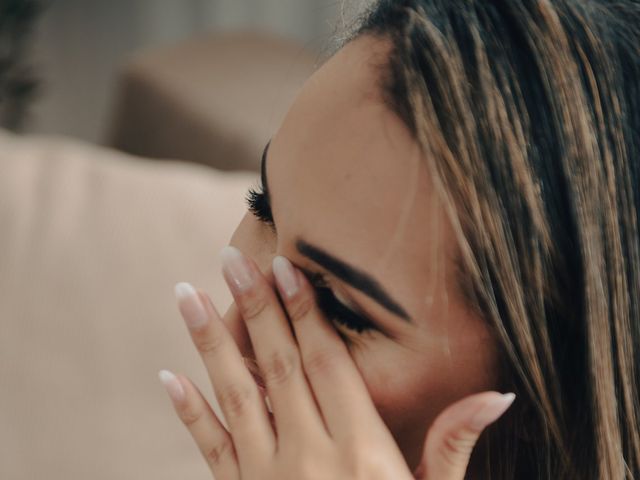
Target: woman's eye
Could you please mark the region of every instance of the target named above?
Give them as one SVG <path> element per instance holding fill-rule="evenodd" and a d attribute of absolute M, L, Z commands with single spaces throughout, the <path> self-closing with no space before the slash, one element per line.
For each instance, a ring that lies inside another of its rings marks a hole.
<path fill-rule="evenodd" d="M 275 227 L 270 205 L 266 197 L 263 186 L 261 184 L 256 187 L 249 188 L 245 198 L 249 211 L 261 222 L 268 225 L 272 228 L 276 228 Z"/>
<path fill-rule="evenodd" d="M 376 330 L 375 325 L 369 320 L 347 307 L 337 300 L 334 294 L 329 288 L 316 288 L 318 305 L 328 319 L 359 334 L 368 331 Z"/>
<path fill-rule="evenodd" d="M 314 272 L 310 273 L 305 273 L 309 282 L 313 286 L 316 293 L 316 297 L 319 308 L 328 319 L 339 327 L 350 330 L 355 333 L 360 334 L 369 331 L 377 331 L 379 330 L 374 323 L 361 314 L 357 313 L 337 299 L 329 285 L 324 274 L 320 272 Z"/>
<path fill-rule="evenodd" d="M 361 334 L 365 331 L 375 330 L 375 326 L 368 320 L 344 305 L 336 298 L 331 289 L 326 287 L 326 283 L 322 275 L 317 275 L 312 282 L 315 286 L 319 307 L 330 320 L 348 329 Z M 256 187 L 250 187 L 245 198 L 249 211 L 261 222 L 268 225 L 275 230 L 275 225 L 270 206 L 261 183 Z"/>

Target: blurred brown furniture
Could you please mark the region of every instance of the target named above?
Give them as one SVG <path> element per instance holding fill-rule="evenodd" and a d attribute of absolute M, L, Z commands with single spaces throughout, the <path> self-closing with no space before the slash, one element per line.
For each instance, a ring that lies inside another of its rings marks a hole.
<path fill-rule="evenodd" d="M 147 157 L 173 158 L 197 162 L 225 170 L 234 169 L 256 170 L 265 144 L 277 129 L 301 85 L 313 70 L 316 57 L 297 44 L 267 34 L 251 33 L 232 33 L 206 36 L 187 41 L 178 45 L 140 53 L 129 62 L 124 69 L 119 84 L 108 144 L 123 151 Z"/>

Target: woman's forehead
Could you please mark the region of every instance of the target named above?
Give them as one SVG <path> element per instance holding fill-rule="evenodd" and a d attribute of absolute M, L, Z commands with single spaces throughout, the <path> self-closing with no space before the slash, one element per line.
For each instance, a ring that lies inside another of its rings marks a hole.
<path fill-rule="evenodd" d="M 438 207 L 419 147 L 402 121 L 386 106 L 378 92 L 378 83 L 380 47 L 359 39 L 345 47 L 322 66 L 304 86 L 270 145 L 267 169 L 273 211 L 279 234 L 278 242 L 287 242 L 297 236 L 302 236 L 375 275 L 386 278 L 386 284 L 400 296 L 406 298 L 433 274 L 434 255 L 440 255 L 442 229 L 433 229 L 433 219 L 439 216 Z"/>
<path fill-rule="evenodd" d="M 423 181 L 414 201 L 429 200 L 432 189 L 425 184 L 426 170 L 417 144 L 403 122 L 385 105 L 379 92 L 378 81 L 380 58 L 386 48 L 380 40 L 367 37 L 352 41 L 325 63 L 309 80 L 302 89 L 269 147 L 269 182 L 274 194 L 274 203 L 278 203 L 278 191 L 285 190 L 303 202 L 294 210 L 305 210 L 310 204 L 323 209 L 335 220 L 344 220 L 345 227 L 356 227 L 355 218 L 372 217 L 383 232 L 391 232 L 390 228 L 406 206 L 412 192 L 407 189 L 418 180 Z M 283 210 L 276 207 L 276 214 Z"/>

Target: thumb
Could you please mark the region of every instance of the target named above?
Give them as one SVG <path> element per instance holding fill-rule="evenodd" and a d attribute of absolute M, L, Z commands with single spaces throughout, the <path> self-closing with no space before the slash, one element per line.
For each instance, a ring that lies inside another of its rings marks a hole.
<path fill-rule="evenodd" d="M 464 398 L 449 406 L 437 417 L 428 432 L 422 461 L 415 474 L 417 479 L 442 480 L 463 480 L 472 450 L 484 428 L 499 418 L 509 407 L 513 402 L 516 395 L 512 393 L 502 394 L 490 391 L 472 395 Z"/>

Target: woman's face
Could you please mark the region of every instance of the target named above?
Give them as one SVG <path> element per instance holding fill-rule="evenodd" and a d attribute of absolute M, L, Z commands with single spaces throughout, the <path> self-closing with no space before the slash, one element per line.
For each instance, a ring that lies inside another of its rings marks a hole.
<path fill-rule="evenodd" d="M 392 432 L 411 467 L 418 462 L 428 426 L 445 406 L 470 393 L 495 388 L 495 347 L 486 325 L 466 308 L 456 285 L 456 243 L 433 188 L 419 149 L 403 122 L 384 105 L 378 88 L 376 67 L 387 52 L 386 42 L 369 37 L 361 37 L 342 48 L 307 81 L 270 144 L 266 158 L 266 177 L 276 231 L 247 212 L 229 242 L 253 258 L 272 282 L 271 261 L 274 255 L 283 255 L 305 271 L 322 273 L 337 299 L 364 314 L 374 328 L 359 332 L 334 321 L 346 342 L 383 420 Z M 248 337 L 234 304 L 224 317 L 245 356 L 253 356 Z"/>

